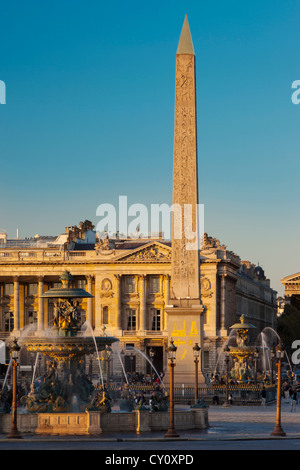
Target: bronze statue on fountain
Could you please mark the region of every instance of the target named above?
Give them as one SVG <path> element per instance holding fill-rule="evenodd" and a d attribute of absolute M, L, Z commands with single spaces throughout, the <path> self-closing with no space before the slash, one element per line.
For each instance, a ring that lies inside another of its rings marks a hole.
<path fill-rule="evenodd" d="M 234 366 L 231 370 L 229 374 L 231 379 L 235 381 L 240 382 L 251 381 L 255 379 L 255 373 L 254 369 L 250 363 L 251 362 L 256 349 L 255 346 L 251 346 L 250 343 L 249 329 L 257 328 L 255 326 L 245 321 L 245 317 L 243 314 L 240 318 L 240 323 L 237 323 L 231 326 L 231 329 L 236 330 L 236 342 L 237 346 L 231 346 L 229 352 L 230 356 L 232 356 L 234 360 Z"/>
<path fill-rule="evenodd" d="M 38 337 L 31 337 L 22 341 L 28 351 L 40 353 L 48 358 L 47 371 L 44 377 L 44 381 L 37 391 L 32 384 L 30 393 L 22 398 L 22 404 L 27 405 L 29 412 L 57 412 L 72 411 L 73 407 L 85 409 L 93 398 L 94 386 L 85 373 L 85 356 L 95 354 L 95 342 L 99 351 L 104 350 L 106 345 L 110 345 L 119 339 L 113 337 L 105 336 L 98 337 L 84 336 L 80 333 L 81 325 L 81 317 L 78 305 L 78 299 L 94 297 L 83 289 L 71 288 L 73 277 L 67 270 L 61 277 L 62 287 L 50 289 L 41 296 L 45 298 L 57 298 L 55 304 L 52 333 L 47 332 Z"/>

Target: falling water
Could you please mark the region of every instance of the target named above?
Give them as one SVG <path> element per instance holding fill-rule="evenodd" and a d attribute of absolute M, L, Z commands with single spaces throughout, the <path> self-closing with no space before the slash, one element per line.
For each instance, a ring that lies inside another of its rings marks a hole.
<path fill-rule="evenodd" d="M 92 328 L 89 322 L 88 321 L 85 321 L 84 325 L 83 323 L 83 328 L 85 324 L 90 330 L 93 338 L 97 355 L 97 359 L 98 359 L 100 375 L 102 387 L 104 388 L 104 384 L 102 371 L 100 358 L 98 349 L 94 333 Z"/>
<path fill-rule="evenodd" d="M 282 343 L 282 341 L 279 335 L 278 334 L 273 328 L 269 327 L 265 327 L 262 332 L 262 333 L 266 331 L 264 330 L 269 330 L 277 336 L 278 340 Z M 291 374 L 293 371 L 293 370 L 288 356 L 286 350 L 285 351 L 285 355 L 290 368 Z"/>
<path fill-rule="evenodd" d="M 161 379 L 161 378 L 156 369 L 153 365 L 151 361 L 147 355 L 146 355 L 141 351 L 138 348 L 134 347 L 128 347 L 128 349 L 137 351 L 139 353 L 148 361 L 150 365 L 153 369 L 155 372 L 161 383 L 165 390 L 165 386 Z"/>
<path fill-rule="evenodd" d="M 236 332 L 235 330 L 231 330 L 229 335 L 225 343 L 223 344 L 217 359 L 214 371 L 214 373 L 216 373 L 218 369 L 218 365 L 221 358 L 224 352 L 225 347 L 230 344 L 229 343 L 229 342 L 231 338 L 236 336 Z M 224 363 L 223 365 L 222 369 L 223 371 Z"/>
<path fill-rule="evenodd" d="M 6 372 L 6 373 L 4 381 L 2 387 L 3 390 L 6 384 L 10 368 L 11 368 L 12 359 L 11 358 Z"/>
<path fill-rule="evenodd" d="M 269 355 L 270 349 L 267 344 L 266 338 L 267 338 L 266 334 L 262 331 L 258 336 L 258 338 L 261 337 L 261 341 L 263 354 L 263 368 L 270 371 L 271 370 L 270 357 L 270 353 Z M 265 351 L 267 351 L 267 354 L 265 354 Z"/>
<path fill-rule="evenodd" d="M 129 384 L 126 372 L 125 371 L 123 362 L 121 357 L 120 354 L 118 347 L 114 344 L 113 343 L 113 348 L 116 349 L 117 353 L 121 366 L 124 376 L 128 386 L 129 386 Z"/>
<path fill-rule="evenodd" d="M 35 376 L 37 366 L 39 355 L 40 353 L 38 352 L 36 356 L 35 364 L 34 366 L 32 378 L 32 382 L 31 383 L 33 384 Z"/>

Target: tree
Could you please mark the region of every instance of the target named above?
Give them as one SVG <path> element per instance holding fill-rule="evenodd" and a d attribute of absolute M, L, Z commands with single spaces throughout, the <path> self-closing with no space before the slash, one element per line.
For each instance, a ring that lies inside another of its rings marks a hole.
<path fill-rule="evenodd" d="M 280 337 L 289 357 L 290 357 L 293 351 L 291 347 L 294 340 L 300 340 L 300 312 L 297 308 L 290 304 L 286 304 L 284 308 L 283 314 L 278 318 L 277 325 L 277 332 Z"/>

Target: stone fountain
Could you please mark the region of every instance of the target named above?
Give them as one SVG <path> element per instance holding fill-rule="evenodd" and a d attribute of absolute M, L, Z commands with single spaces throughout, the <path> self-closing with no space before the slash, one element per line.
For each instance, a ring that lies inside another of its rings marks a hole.
<path fill-rule="evenodd" d="M 67 270 L 61 277 L 62 287 L 50 289 L 41 297 L 55 299 L 55 308 L 52 328 L 39 336 L 22 338 L 22 345 L 29 351 L 42 354 L 47 358 L 47 371 L 44 377 L 44 381 L 37 390 L 34 386 L 33 380 L 30 393 L 21 398 L 21 403 L 29 412 L 20 414 L 18 427 L 20 432 L 47 435 L 98 435 L 104 432 L 139 432 L 165 431 L 169 428 L 168 395 L 158 386 L 154 389 L 150 410 L 141 402 L 126 411 L 115 412 L 111 407 L 112 401 L 110 396 L 101 384 L 95 388 L 86 375 L 84 357 L 103 350 L 119 339 L 104 335 L 99 337 L 82 335 L 80 312 L 78 305 L 78 299 L 93 297 L 84 290 L 71 288 L 72 276 Z M 206 408 L 193 408 L 188 412 L 184 410 L 175 411 L 175 418 L 179 429 L 203 429 L 208 427 L 208 417 Z M 11 426 L 11 419 L 8 410 L 4 410 L 0 416 L 0 432 L 7 433 Z M 123 400 L 132 402 L 131 389 L 125 387 Z"/>
<path fill-rule="evenodd" d="M 91 401 L 95 402 L 95 394 L 99 393 L 103 399 L 103 390 L 95 390 L 85 373 L 85 356 L 90 355 L 98 351 L 104 350 L 108 346 L 119 339 L 107 336 L 95 337 L 81 335 L 81 319 L 78 304 L 78 299 L 94 297 L 85 290 L 71 287 L 73 277 L 67 270 L 61 277 L 62 287 L 49 289 L 42 297 L 56 299 L 55 304 L 53 324 L 51 331 L 38 337 L 26 338 L 22 343 L 29 351 L 42 354 L 47 357 L 47 371 L 44 377 L 44 381 L 37 391 L 32 383 L 30 393 L 22 398 L 22 404 L 27 406 L 28 411 L 41 413 L 46 412 L 70 412 L 76 410 L 82 411 L 91 406 Z M 98 400 L 102 408 L 105 401 Z"/>
<path fill-rule="evenodd" d="M 234 358 L 234 366 L 231 370 L 229 374 L 231 379 L 236 381 L 255 380 L 255 373 L 254 368 L 250 365 L 249 361 L 253 356 L 257 347 L 250 345 L 249 329 L 257 328 L 255 326 L 245 321 L 245 317 L 243 314 L 240 318 L 240 322 L 235 324 L 230 327 L 232 330 L 236 330 L 236 346 L 229 346 L 229 352 L 230 356 Z"/>

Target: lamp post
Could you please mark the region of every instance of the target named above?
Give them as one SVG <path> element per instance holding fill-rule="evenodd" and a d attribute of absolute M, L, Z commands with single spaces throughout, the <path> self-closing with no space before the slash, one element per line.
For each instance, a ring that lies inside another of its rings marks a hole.
<path fill-rule="evenodd" d="M 168 438 L 179 437 L 175 429 L 174 422 L 174 371 L 176 355 L 177 348 L 174 344 L 173 340 L 171 340 L 168 349 L 167 348 L 168 359 L 170 370 L 170 421 L 169 428 L 167 432 L 164 437 Z"/>
<path fill-rule="evenodd" d="M 259 350 L 256 348 L 254 352 L 254 357 L 255 373 L 255 386 L 257 383 L 257 365 L 259 354 Z"/>
<path fill-rule="evenodd" d="M 285 436 L 286 434 L 283 430 L 281 426 L 281 362 L 284 356 L 284 349 L 282 344 L 281 342 L 277 345 L 276 350 L 276 354 L 278 370 L 277 391 L 277 396 L 276 417 L 276 424 L 274 429 L 272 433 L 270 434 L 273 436 Z"/>
<path fill-rule="evenodd" d="M 151 365 L 151 372 L 150 370 L 151 381 L 153 381 L 153 359 L 155 355 L 155 353 L 152 348 L 152 346 L 149 350 L 149 353 Z"/>
<path fill-rule="evenodd" d="M 110 388 L 110 360 L 112 352 L 112 350 L 110 346 L 108 345 L 106 345 L 105 350 L 106 369 L 107 377 L 107 390 L 111 389 Z"/>
<path fill-rule="evenodd" d="M 195 404 L 197 404 L 198 396 L 198 370 L 199 358 L 201 349 L 198 344 L 196 342 L 193 348 L 193 354 L 195 366 Z"/>
<path fill-rule="evenodd" d="M 274 382 L 274 359 L 276 356 L 276 351 L 274 343 L 271 350 L 270 349 L 271 363 L 271 383 L 273 386 Z"/>
<path fill-rule="evenodd" d="M 229 387 L 228 381 L 229 383 L 229 355 L 230 349 L 228 345 L 226 345 L 226 347 L 224 349 L 225 355 L 226 373 L 225 397 L 225 401 L 223 405 L 224 407 L 228 407 L 229 405 L 229 399 L 228 401 L 229 392 L 228 385 Z"/>
<path fill-rule="evenodd" d="M 133 374 L 133 366 L 134 356 L 132 352 L 129 356 L 130 360 L 130 367 L 131 379 L 131 383 L 133 378 L 133 376 L 132 378 Z"/>
<path fill-rule="evenodd" d="M 18 430 L 17 425 L 17 370 L 19 355 L 20 348 L 15 337 L 13 343 L 10 347 L 10 351 L 12 359 L 13 380 L 13 384 L 12 407 L 12 425 L 10 433 L 7 436 L 7 438 L 18 439 L 22 438 Z"/>

